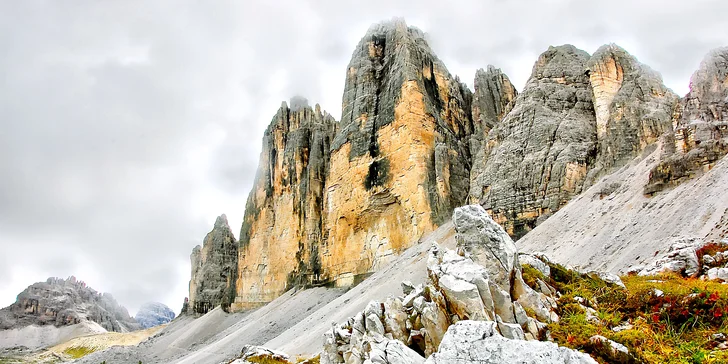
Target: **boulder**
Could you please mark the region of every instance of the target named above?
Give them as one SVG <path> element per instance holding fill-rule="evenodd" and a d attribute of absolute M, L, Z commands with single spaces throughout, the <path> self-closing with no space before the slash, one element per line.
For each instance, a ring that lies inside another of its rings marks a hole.
<path fill-rule="evenodd" d="M 517 340 L 508 339 L 498 334 L 497 323 L 489 321 L 461 321 L 449 327 L 438 352 L 430 356 L 425 363 L 430 364 L 468 364 L 472 363 L 485 364 L 515 363 L 526 364 L 596 364 L 597 362 L 586 354 L 568 348 L 560 347 L 554 343 L 548 342 Z"/>
<path fill-rule="evenodd" d="M 369 340 L 367 347 L 370 350 L 363 352 L 364 363 L 379 364 L 422 364 L 426 359 L 400 341 L 387 339 L 382 337 L 374 337 Z"/>
<path fill-rule="evenodd" d="M 495 285 L 503 289 L 508 288 L 511 275 L 517 269 L 521 270 L 518 264 L 518 252 L 514 242 L 501 226 L 492 219 L 481 205 L 470 205 L 456 208 L 453 214 L 453 222 L 456 232 L 457 249 L 465 254 L 464 255 L 485 268 L 489 277 Z"/>
<path fill-rule="evenodd" d="M 240 364 L 257 363 L 276 360 L 274 362 L 290 362 L 290 358 L 287 354 L 269 349 L 261 346 L 245 345 L 242 349 L 239 357 L 228 364 Z"/>
<path fill-rule="evenodd" d="M 714 268 L 709 269 L 706 274 L 706 278 L 709 280 L 719 280 L 724 282 L 728 281 L 728 268 L 718 268 L 714 267 Z"/>
<path fill-rule="evenodd" d="M 681 274 L 688 277 L 695 277 L 701 272 L 701 265 L 697 256 L 697 250 L 705 244 L 700 238 L 678 238 L 671 244 L 669 249 L 665 256 L 656 260 L 646 267 L 637 273 L 641 276 L 655 275 L 661 273 L 674 273 Z"/>

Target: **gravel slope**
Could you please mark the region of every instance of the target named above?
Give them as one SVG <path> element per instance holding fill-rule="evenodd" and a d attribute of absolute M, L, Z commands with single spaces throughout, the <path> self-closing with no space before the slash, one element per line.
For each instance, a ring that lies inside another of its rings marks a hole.
<path fill-rule="evenodd" d="M 723 159 L 710 171 L 671 190 L 661 192 L 651 197 L 644 196 L 642 192 L 652 167 L 659 161 L 661 148 L 659 144 L 653 151 L 601 180 L 533 230 L 517 242 L 519 250 L 527 252 L 541 251 L 557 262 L 582 268 L 623 273 L 631 266 L 644 264 L 662 255 L 673 242 L 682 237 L 693 237 L 719 239 L 725 237 L 728 220 L 728 195 L 725 191 L 728 184 L 728 159 Z"/>

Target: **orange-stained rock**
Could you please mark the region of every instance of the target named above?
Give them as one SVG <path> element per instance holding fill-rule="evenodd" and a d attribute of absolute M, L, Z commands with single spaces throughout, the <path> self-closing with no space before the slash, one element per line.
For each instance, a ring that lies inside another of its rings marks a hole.
<path fill-rule="evenodd" d="M 321 267 L 319 249 L 322 236 L 322 219 L 324 182 L 329 163 L 330 144 L 336 128 L 336 121 L 326 113 L 322 113 L 318 105 L 313 109 L 303 100 L 293 99 L 290 107 L 284 102 L 265 133 L 258 172 L 246 206 L 246 212 L 240 235 L 240 246 L 238 252 L 238 275 L 233 309 L 238 310 L 257 306 L 271 301 L 293 286 L 313 284 L 320 282 Z"/>
<path fill-rule="evenodd" d="M 466 87 L 450 74 L 429 48 L 421 31 L 408 27 L 401 19 L 373 26 L 359 44 L 348 67 L 340 128 L 334 141 L 324 203 L 326 235 L 322 249 L 322 268 L 325 279 L 344 287 L 373 272 L 447 219 L 455 206 L 464 203 L 467 193 L 470 158 L 468 140 L 474 129 L 470 114 L 471 95 Z"/>
<path fill-rule="evenodd" d="M 598 150 L 593 168 L 589 173 L 587 184 L 591 185 L 599 177 L 610 172 L 616 167 L 620 167 L 637 156 L 648 146 L 656 142 L 663 133 L 672 132 L 672 116 L 678 101 L 677 95 L 664 85 L 661 75 L 640 62 L 626 51 L 615 44 L 608 44 L 601 47 L 594 53 L 588 63 L 590 81 L 593 92 L 593 100 L 596 118 Z"/>

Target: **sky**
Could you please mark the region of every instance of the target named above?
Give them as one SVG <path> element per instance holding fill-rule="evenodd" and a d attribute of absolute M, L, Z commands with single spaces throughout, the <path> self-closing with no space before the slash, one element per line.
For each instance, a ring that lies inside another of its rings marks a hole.
<path fill-rule="evenodd" d="M 371 24 L 397 16 L 426 32 L 430 45 L 451 72 L 470 85 L 476 70 L 491 64 L 502 69 L 521 90 L 539 54 L 552 45 L 570 43 L 591 53 L 603 44 L 615 42 L 663 75 L 666 85 L 682 96 L 688 91 L 690 76 L 709 49 L 728 45 L 728 2 L 721 0 L 661 1 L 610 0 L 486 1 L 338 1 L 197 1 L 187 0 L 131 1 L 72 1 L 0 0 L 0 308 L 11 304 L 26 286 L 51 276 L 76 276 L 98 291 L 111 292 L 133 315 L 143 302 L 159 301 L 180 312 L 190 274 L 189 254 L 212 227 L 216 217 L 225 212 L 237 237 L 246 201 L 255 175 L 263 132 L 283 100 L 301 94 L 339 119 L 346 67 L 355 46 Z"/>

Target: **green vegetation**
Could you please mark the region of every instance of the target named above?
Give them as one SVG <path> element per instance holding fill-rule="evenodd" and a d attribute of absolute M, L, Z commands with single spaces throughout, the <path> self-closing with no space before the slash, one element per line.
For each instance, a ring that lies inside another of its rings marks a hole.
<path fill-rule="evenodd" d="M 588 352 L 602 363 L 610 362 L 589 339 L 594 335 L 600 335 L 626 346 L 634 357 L 625 362 L 666 363 L 728 363 L 728 351 L 717 348 L 720 343 L 713 338 L 714 333 L 728 335 L 728 285 L 672 275 L 652 277 L 624 276 L 622 280 L 627 289 L 606 283 L 596 276 L 580 274 L 558 265 L 551 265 L 551 275 L 547 282 L 563 293 L 558 302 L 561 321 L 549 325 L 550 332 L 555 341 L 561 345 Z M 625 323 L 632 325 L 617 331 L 611 329 Z M 592 318 L 585 310 L 585 306 L 596 310 Z M 525 269 L 523 275 L 533 277 L 535 272 Z"/>
<path fill-rule="evenodd" d="M 249 362 L 260 364 L 290 364 L 288 361 L 276 358 L 273 356 L 265 354 L 261 354 L 263 355 L 256 355 L 245 359 Z"/>
<path fill-rule="evenodd" d="M 75 347 L 70 347 L 64 350 L 63 353 L 75 359 L 77 359 L 83 357 L 96 351 L 95 349 L 86 347 L 78 346 L 73 346 Z"/>

